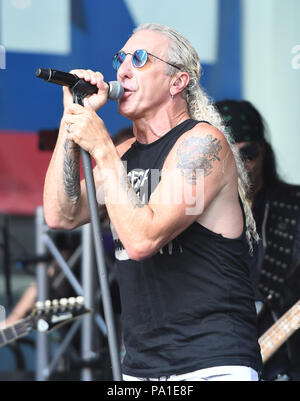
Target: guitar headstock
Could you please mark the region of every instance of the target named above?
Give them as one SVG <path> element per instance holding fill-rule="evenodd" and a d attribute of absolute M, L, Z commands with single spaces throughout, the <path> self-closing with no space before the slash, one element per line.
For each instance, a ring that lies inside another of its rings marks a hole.
<path fill-rule="evenodd" d="M 86 308 L 84 304 L 84 299 L 81 295 L 77 297 L 64 298 L 58 299 L 51 300 L 41 301 L 36 302 L 36 307 L 31 314 L 30 318 L 32 326 L 35 329 L 42 332 L 48 332 L 61 326 L 87 313 L 92 312 Z"/>

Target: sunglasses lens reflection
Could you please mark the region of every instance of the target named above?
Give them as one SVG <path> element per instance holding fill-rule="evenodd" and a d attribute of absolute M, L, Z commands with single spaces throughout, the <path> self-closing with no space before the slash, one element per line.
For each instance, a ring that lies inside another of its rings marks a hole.
<path fill-rule="evenodd" d="M 133 55 L 132 62 L 134 66 L 135 67 L 140 68 L 144 66 L 147 60 L 148 56 L 148 54 L 146 50 L 136 50 Z"/>
<path fill-rule="evenodd" d="M 143 67 L 146 63 L 148 58 L 148 54 L 146 50 L 140 49 L 142 50 L 136 50 L 132 55 L 132 63 L 135 68 L 139 68 Z M 120 51 L 113 57 L 112 64 L 113 68 L 117 71 L 122 63 L 123 63 L 125 59 L 127 54 L 131 54 L 130 53 L 126 53 L 122 51 Z"/>

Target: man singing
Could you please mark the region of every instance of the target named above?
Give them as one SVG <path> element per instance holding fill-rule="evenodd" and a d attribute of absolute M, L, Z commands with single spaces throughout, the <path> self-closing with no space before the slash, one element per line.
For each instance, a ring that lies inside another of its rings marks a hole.
<path fill-rule="evenodd" d="M 250 272 L 251 244 L 257 240 L 254 220 L 244 192 L 247 178 L 238 156 L 233 149 L 223 127 L 222 120 L 199 85 L 201 66 L 195 50 L 185 38 L 171 28 L 155 24 L 145 24 L 137 28 L 129 39 L 113 58 L 113 66 L 117 72 L 117 79 L 126 91 L 118 103 L 119 113 L 131 120 L 134 136 L 115 147 L 103 121 L 95 112 L 107 101 L 107 87 L 101 73 L 88 70 L 74 70 L 73 73 L 98 87 L 98 93 L 85 98 L 85 107 L 72 103 L 72 96 L 68 88 L 64 88 L 64 111 L 57 143 L 46 177 L 44 196 L 44 208 L 46 221 L 51 228 L 72 229 L 90 221 L 85 182 L 80 182 L 79 165 L 79 146 L 88 151 L 95 161 L 94 176 L 99 207 L 104 200 L 111 221 L 116 245 L 117 273 L 122 305 L 122 328 L 126 353 L 122 368 L 124 380 L 257 380 L 261 367 L 261 359 L 256 330 L 256 316 Z"/>

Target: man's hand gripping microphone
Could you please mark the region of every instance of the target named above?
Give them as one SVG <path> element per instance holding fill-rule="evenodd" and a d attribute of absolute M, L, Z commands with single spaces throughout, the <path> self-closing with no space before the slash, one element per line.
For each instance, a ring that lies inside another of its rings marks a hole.
<path fill-rule="evenodd" d="M 71 90 L 74 96 L 82 100 L 82 99 L 91 94 L 99 92 L 97 86 L 89 83 L 73 74 L 52 69 L 48 68 L 47 69 L 39 68 L 36 71 L 36 77 L 43 79 L 49 82 L 64 86 L 68 86 Z M 106 82 L 108 86 L 108 98 L 111 100 L 116 100 L 122 97 L 124 93 L 124 89 L 118 81 L 109 81 L 111 82 Z"/>

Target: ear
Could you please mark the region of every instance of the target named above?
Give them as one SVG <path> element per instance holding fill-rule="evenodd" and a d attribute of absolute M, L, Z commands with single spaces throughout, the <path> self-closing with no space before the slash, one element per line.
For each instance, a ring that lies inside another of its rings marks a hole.
<path fill-rule="evenodd" d="M 182 92 L 187 86 L 189 84 L 190 78 L 188 73 L 184 71 L 183 71 L 175 74 L 172 78 L 170 89 L 170 94 L 174 96 L 177 94 Z"/>

